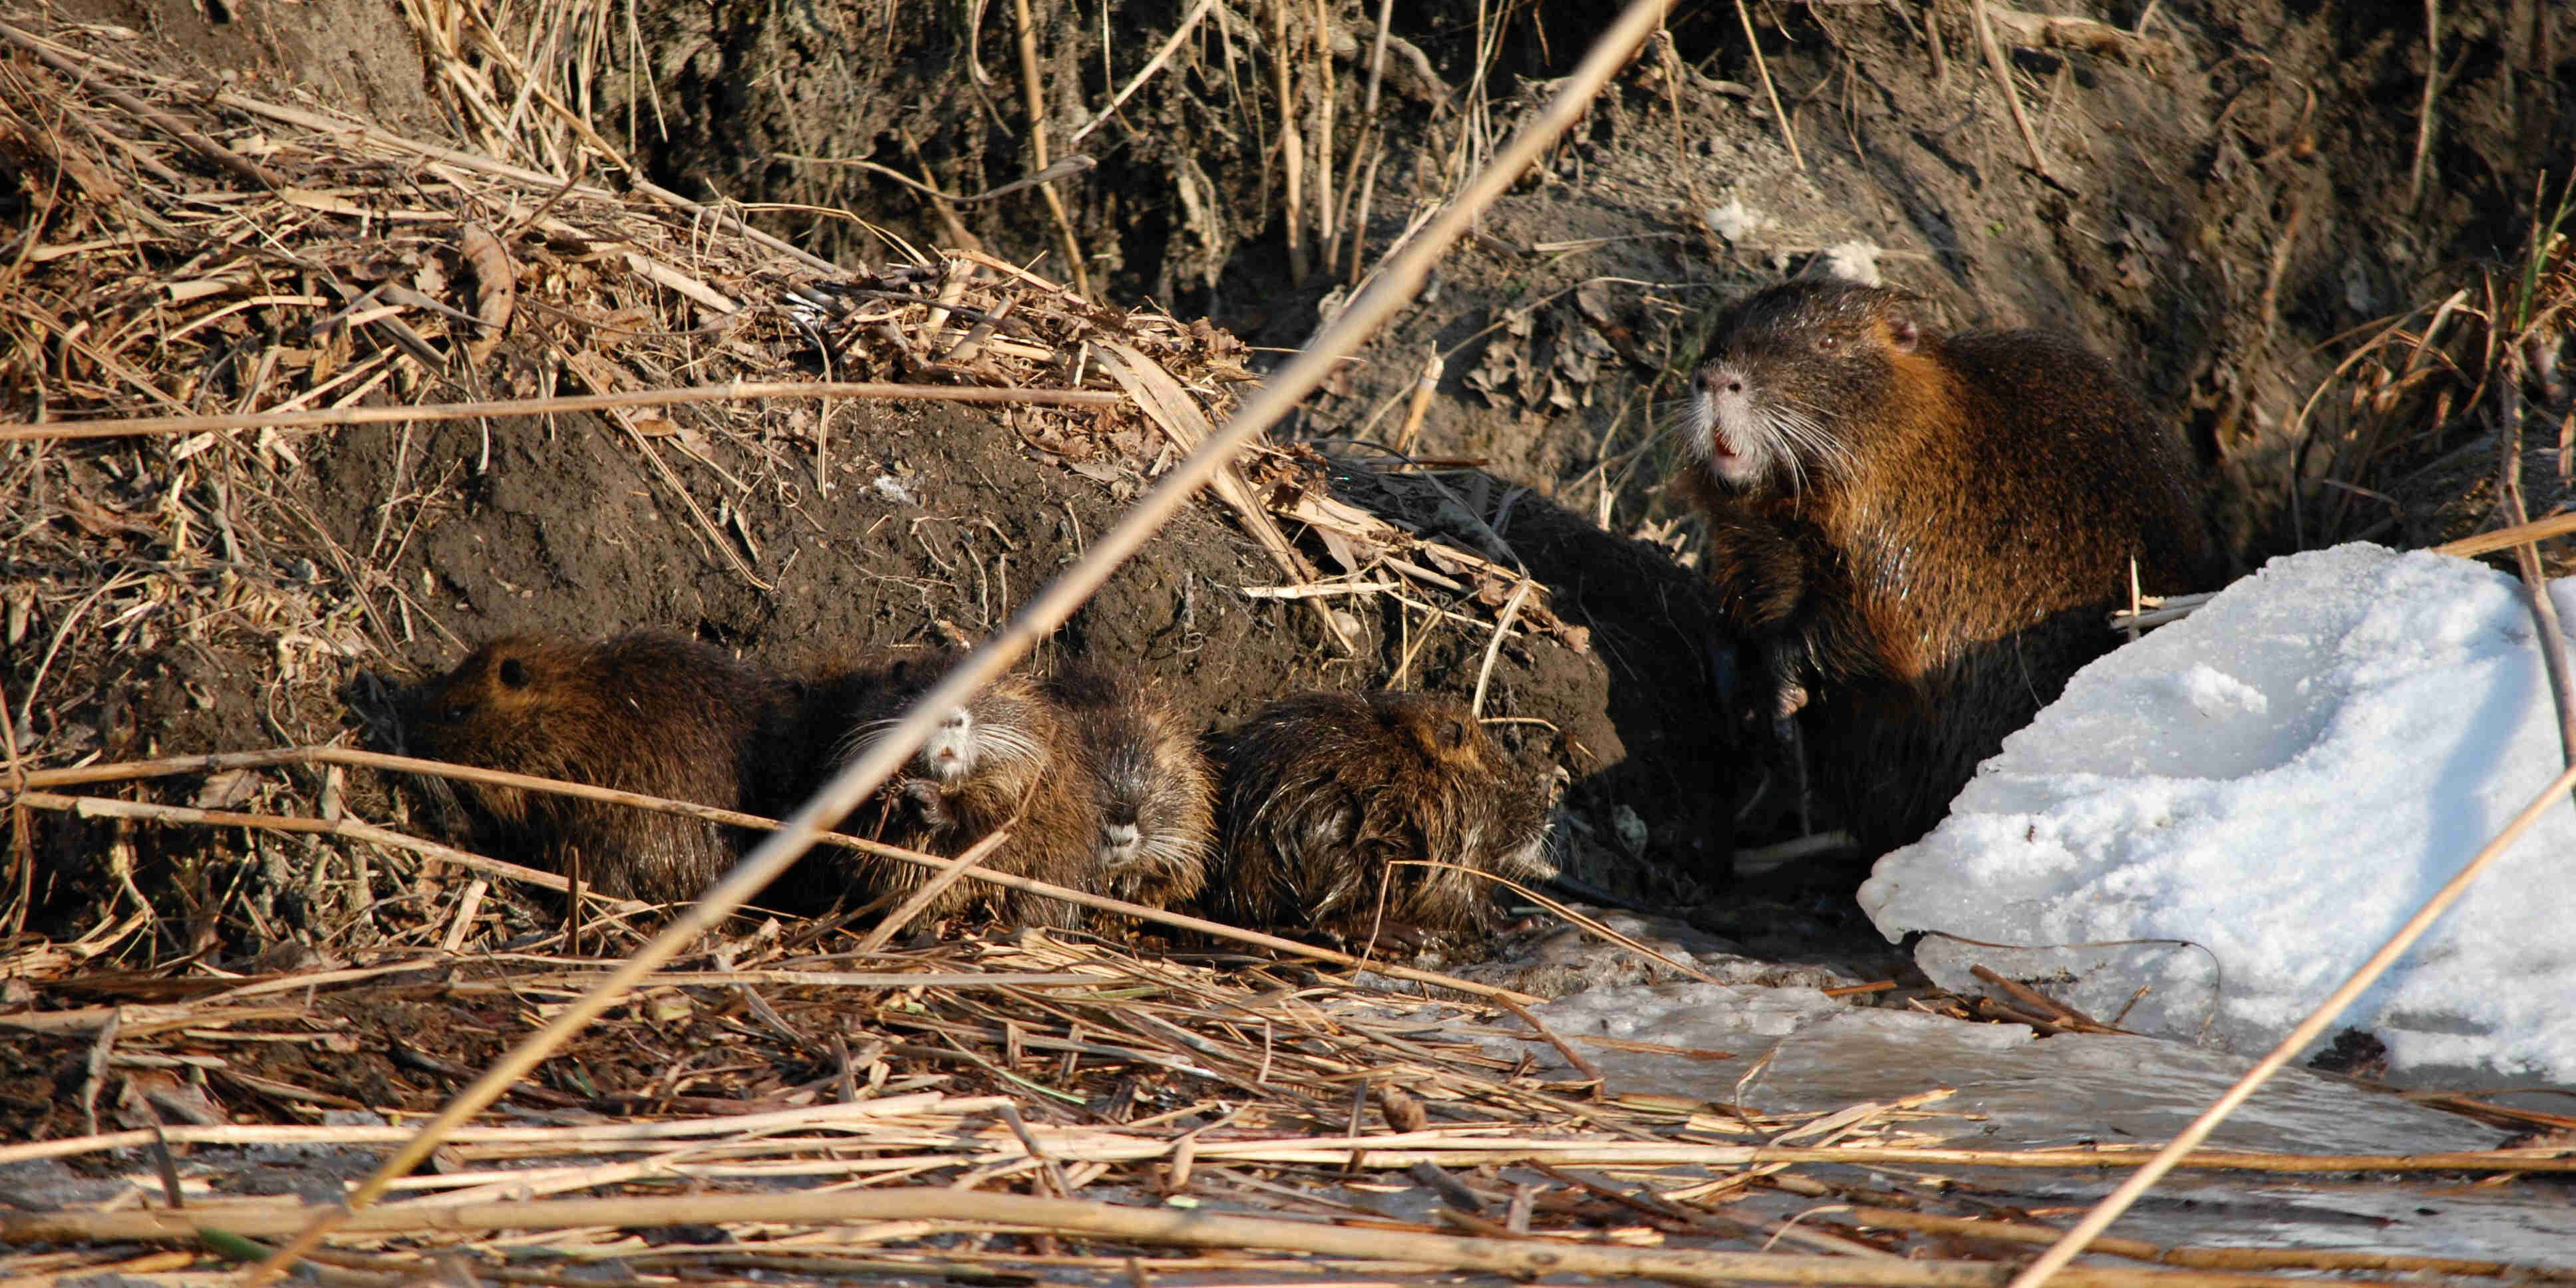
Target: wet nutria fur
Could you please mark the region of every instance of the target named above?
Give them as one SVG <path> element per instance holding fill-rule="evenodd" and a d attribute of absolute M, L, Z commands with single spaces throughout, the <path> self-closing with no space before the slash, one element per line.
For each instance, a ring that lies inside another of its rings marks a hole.
<path fill-rule="evenodd" d="M 706 644 L 666 634 L 639 632 L 591 643 L 544 635 L 511 636 L 488 642 L 445 675 L 416 686 L 404 695 L 404 732 L 415 755 L 740 810 L 756 809 L 767 770 L 762 761 L 793 704 L 790 687 Z M 542 866 L 568 871 L 577 857 L 584 881 L 606 895 L 658 902 L 687 902 L 738 858 L 733 829 L 677 816 L 509 787 L 454 781 L 453 790 L 503 845 Z"/>
<path fill-rule="evenodd" d="M 1684 423 L 1692 438 L 1682 486 L 1708 517 L 1708 569 L 1728 610 L 1760 647 L 1773 717 L 1799 712 L 1818 779 L 1872 851 L 1915 838 L 1935 823 L 1978 764 L 2058 693 L 2074 670 L 2115 643 L 2104 614 L 2127 600 L 2132 559 L 2144 594 L 2211 589 L 2223 570 L 2203 512 L 2203 486 L 2187 451 L 2104 361 L 2068 339 L 2033 331 L 1938 334 L 1908 293 L 1839 282 L 1801 281 L 1772 286 L 1732 305 L 1719 320 Z"/>
<path fill-rule="evenodd" d="M 1046 686 L 1073 735 L 1083 787 L 1093 795 L 1100 829 L 1087 888 L 1127 901 L 1158 907 L 1178 906 L 1196 898 L 1205 882 L 1213 836 L 1213 782 L 1199 741 L 1159 690 L 1131 672 L 1092 665 L 1074 665 L 1057 674 Z"/>
<path fill-rule="evenodd" d="M 1088 887 L 1100 830 L 1093 798 L 1080 786 L 1078 743 L 1042 686 L 1016 673 L 998 678 L 946 719 L 875 798 L 863 805 L 841 829 L 902 847 L 954 858 L 1007 822 L 1011 837 L 978 867 L 1078 888 Z M 894 658 L 868 675 L 864 695 L 821 762 L 827 775 L 864 751 L 952 668 L 958 655 L 944 652 Z M 993 908 L 1010 924 L 1080 925 L 1083 908 L 969 879 L 951 885 L 926 911 L 926 916 L 950 916 L 977 907 Z M 937 876 L 930 868 L 857 853 L 849 857 L 858 880 L 873 894 L 908 896 Z"/>
<path fill-rule="evenodd" d="M 1496 888 L 1454 868 L 1396 867 L 1397 862 L 1426 860 L 1522 879 L 1544 876 L 1545 808 L 1535 781 L 1525 782 L 1463 704 L 1426 695 L 1383 692 L 1360 696 L 1315 692 L 1274 702 L 1224 742 L 1222 753 L 1223 840 L 1214 906 L 1227 919 L 1257 925 L 1372 924 L 1381 910 L 1387 921 L 1434 931 L 1474 931 L 1491 925 Z"/>

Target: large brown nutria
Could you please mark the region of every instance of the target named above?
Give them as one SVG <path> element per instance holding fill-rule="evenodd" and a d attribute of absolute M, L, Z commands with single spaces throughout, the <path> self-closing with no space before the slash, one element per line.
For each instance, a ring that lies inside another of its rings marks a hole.
<path fill-rule="evenodd" d="M 1063 670 L 1046 684 L 1074 738 L 1082 787 L 1093 795 L 1100 831 L 1087 887 L 1126 901 L 1157 907 L 1177 906 L 1197 897 L 1205 882 L 1213 842 L 1213 782 L 1199 740 L 1155 686 L 1124 670 L 1080 663 Z"/>
<path fill-rule="evenodd" d="M 410 749 L 424 757 L 741 810 L 756 809 L 769 753 L 792 708 L 792 688 L 706 644 L 661 633 L 637 632 L 589 643 L 548 635 L 513 635 L 486 643 L 447 674 L 416 686 L 404 696 L 404 729 Z M 453 789 L 505 843 L 544 866 L 567 870 L 577 859 L 584 881 L 604 894 L 656 902 L 687 902 L 728 869 L 738 856 L 732 830 L 699 820 L 523 789 L 457 781 Z"/>
<path fill-rule="evenodd" d="M 1818 777 L 1862 841 L 1874 850 L 1913 839 L 1933 825 L 1982 759 L 2058 694 L 2075 669 L 2112 646 L 2104 612 L 2128 598 L 2131 565 L 2147 594 L 2206 589 L 2222 574 L 2194 461 L 2106 362 L 2070 340 L 2035 331 L 1937 333 L 1914 296 L 1895 290 L 1813 279 L 1772 285 L 1722 313 L 1686 413 L 1690 458 L 1681 483 L 1708 518 L 1708 569 L 1730 613 L 1760 647 L 1772 717 L 1798 712 Z"/>
<path fill-rule="evenodd" d="M 996 679 L 961 706 L 950 710 L 918 751 L 842 829 L 921 852 L 954 858 L 1007 823 L 1011 837 L 978 864 L 979 868 L 1080 888 L 1087 887 L 1100 829 L 1092 796 L 1081 788 L 1078 745 L 1044 688 L 1024 675 L 1010 674 Z M 958 656 L 942 652 L 893 658 L 865 676 L 864 693 L 823 760 L 827 774 L 865 751 L 951 669 Z M 951 884 L 926 910 L 928 916 L 952 915 L 980 906 L 994 909 L 1011 924 L 1079 925 L 1081 907 L 968 879 Z M 938 875 L 918 864 L 854 853 L 853 871 L 872 893 L 908 897 Z"/>
<path fill-rule="evenodd" d="M 1222 847 L 1214 904 L 1222 917 L 1257 925 L 1353 923 L 1364 931 L 1378 918 L 1431 931 L 1470 931 L 1491 925 L 1496 889 L 1463 868 L 1520 879 L 1544 877 L 1545 806 L 1535 780 L 1519 781 L 1512 765 L 1463 704 L 1421 694 L 1381 692 L 1361 696 L 1316 692 L 1274 702 L 1224 742 L 1222 753 Z M 1451 867 L 1394 866 L 1407 860 Z"/>

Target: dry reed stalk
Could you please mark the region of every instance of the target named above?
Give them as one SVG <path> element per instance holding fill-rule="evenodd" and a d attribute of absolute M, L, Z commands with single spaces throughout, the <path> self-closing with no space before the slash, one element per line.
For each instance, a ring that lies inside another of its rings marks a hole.
<path fill-rule="evenodd" d="M 0 21 L 0 36 L 35 55 L 39 60 L 73 78 L 135 117 L 173 136 L 199 156 L 261 188 L 274 189 L 282 185 L 259 165 L 219 144 L 168 115 L 97 79 L 75 62 L 56 52 L 53 46 L 10 24 Z"/>
<path fill-rule="evenodd" d="M 826 820 L 844 817 L 920 746 L 937 722 L 1059 625 L 1246 444 L 1321 384 L 1346 354 L 1412 299 L 1438 256 L 1567 129 L 1661 19 L 1666 0 L 1633 0 L 1499 157 L 1468 185 L 1341 315 L 1238 410 L 1226 427 L 1177 464 L 1136 506 L 985 644 L 964 658 L 865 754 L 854 759 L 805 806 L 591 993 L 564 1008 L 546 1027 L 518 1044 L 347 1196 L 351 1210 L 373 1203 L 391 1181 L 423 1162 L 447 1133 L 481 1111 L 617 997 L 776 878 L 810 845 Z M 245 1278 L 244 1288 L 264 1288 L 328 1233 L 335 1219 L 315 1220 Z"/>
<path fill-rule="evenodd" d="M 1175 30 L 1147 61 L 1094 117 L 1071 133 L 1065 146 L 1078 148 L 1085 138 L 1114 116 L 1127 100 L 1165 66 L 1179 47 L 1196 29 L 1199 23 L 1216 4 L 1216 0 L 1197 0 Z"/>
<path fill-rule="evenodd" d="M 1308 276 L 1310 268 L 1302 221 L 1304 209 L 1303 188 L 1304 143 L 1297 122 L 1297 113 L 1293 91 L 1293 73 L 1287 35 L 1287 9 L 1294 0 L 1271 0 L 1271 54 L 1275 97 L 1280 115 L 1279 146 L 1283 167 L 1285 240 L 1293 280 L 1301 284 Z"/>
<path fill-rule="evenodd" d="M 2421 204 L 2431 137 L 2435 123 L 2435 105 L 2438 99 L 2442 69 L 2441 54 L 2441 0 L 2423 0 L 2427 26 L 2425 41 L 2426 71 L 2410 170 L 2408 209 L 2417 209 Z"/>
<path fill-rule="evenodd" d="M 2262 1059 L 2139 1170 L 2091 1209 L 2083 1220 L 2013 1280 L 2010 1288 L 2036 1288 L 2062 1269 L 2190 1151 L 2194 1150 L 2224 1119 L 2319 1035 L 2467 890 L 2471 884 L 2576 783 L 2576 765 L 2571 765 L 2430 898 L 2366 961 Z"/>
<path fill-rule="evenodd" d="M 2163 1246 L 2134 1239 L 2099 1238 L 2089 1248 L 2094 1253 L 2197 1269 L 2244 1270 L 2378 1271 L 2405 1274 L 2459 1275 L 2553 1281 L 2576 1280 L 2576 1269 L 2491 1261 L 2385 1253 L 2294 1249 Z M 1845 1211 L 1862 1226 L 1917 1231 L 2025 1244 L 2053 1242 L 2062 1232 L 2052 1227 L 1988 1218 L 1955 1218 L 1856 1204 Z"/>
<path fill-rule="evenodd" d="M 1803 173 L 1806 169 L 1801 151 L 1788 117 L 1783 108 L 1767 66 L 1767 60 L 1761 50 L 1755 26 L 1749 12 L 1747 0 L 1735 0 L 1735 6 L 1761 84 L 1778 129 L 1797 169 Z M 2010 83 L 2006 81 L 2006 91 L 2010 94 Z M 2017 116 L 2019 110 L 2017 100 L 2014 107 Z"/>
<path fill-rule="evenodd" d="M 1030 174 L 1032 178 L 1049 170 L 1044 97 L 1037 47 L 1037 32 L 1028 0 L 1014 0 L 1017 26 L 1017 50 L 1022 76 L 1023 100 L 1031 155 Z M 1075 295 L 1090 298 L 1086 259 L 1060 194 L 1050 185 L 1038 189 L 1057 228 L 1060 249 L 1067 259 L 1067 270 Z"/>
<path fill-rule="evenodd" d="M 1066 1234 L 1192 1247 L 1266 1249 L 1524 1276 L 1572 1274 L 1718 1286 L 1750 1283 L 1860 1285 L 1872 1288 L 1998 1288 L 2011 1268 L 1998 1263 L 1628 1248 L 1587 1242 L 1478 1238 L 947 1189 L 875 1188 L 856 1192 L 716 1195 L 663 1198 L 558 1199 L 429 1207 L 410 1203 L 346 1214 L 338 1224 L 352 1232 L 382 1234 L 759 1222 L 933 1219 L 993 1223 Z M 206 1215 L 167 1209 L 108 1213 L 0 1214 L 0 1243 L 193 1240 Z M 2273 1288 L 2302 1281 L 2262 1275 L 2088 1267 L 2068 1273 L 2065 1282 L 2085 1288 Z M 283 1206 L 225 1215 L 227 1234 L 269 1238 L 293 1231 L 325 1209 Z"/>
<path fill-rule="evenodd" d="M 453 1139 L 460 1145 L 541 1145 L 569 1152 L 697 1141 L 715 1137 L 752 1137 L 801 1128 L 818 1128 L 926 1114 L 952 1119 L 993 1112 L 1005 1099 L 991 1096 L 960 1097 L 928 1092 L 846 1103 L 758 1113 L 664 1121 L 637 1121 L 545 1127 L 462 1127 Z M 177 1124 L 162 1128 L 161 1138 L 172 1144 L 232 1146 L 362 1146 L 400 1143 L 412 1134 L 407 1127 L 352 1124 L 327 1126 L 289 1125 Z M 149 1128 L 74 1138 L 0 1146 L 0 1165 L 133 1148 L 148 1143 L 155 1135 Z"/>
<path fill-rule="evenodd" d="M 889 384 L 876 382 L 734 382 L 723 384 L 601 394 L 437 404 L 354 406 L 303 412 L 122 418 L 27 425 L 0 425 L 0 442 L 138 436 L 163 436 L 249 429 L 292 429 L 515 416 L 535 416 L 615 409 L 773 399 L 830 398 L 905 399 L 978 403 L 1021 403 L 1066 406 L 1106 406 L 1125 401 L 1121 394 L 1104 391 Z"/>
<path fill-rule="evenodd" d="M 325 835 L 407 851 L 491 876 L 523 882 L 561 894 L 571 894 L 571 884 L 565 877 L 478 855 L 346 818 L 328 819 L 238 813 L 87 796 L 68 796 L 33 790 L 11 793 L 7 802 L 30 808 L 72 813 L 80 817 L 104 817 L 217 827 L 236 827 L 302 835 Z M 620 914 L 648 912 L 652 905 L 602 896 L 586 889 L 584 897 Z"/>
<path fill-rule="evenodd" d="M 2049 172 L 2037 137 L 2021 103 L 2010 65 L 1993 33 L 1987 6 L 1982 0 L 1968 0 L 1973 24 L 1989 69 L 2006 101 L 2010 116 L 2025 145 L 2033 171 L 2044 178 L 2049 178 Z"/>
<path fill-rule="evenodd" d="M 1378 111 L 1384 62 L 1390 35 L 1393 0 L 1380 0 L 1361 115 L 1361 124 L 1341 180 L 1345 217 L 1341 224 L 1349 231 L 1351 247 L 1347 280 L 1355 286 L 1360 279 L 1360 264 L 1363 257 L 1379 154 L 1378 135 Z M 1355 213 L 1349 204 L 1355 178 L 1358 189 Z M 1358 178 L 1364 155 L 1367 159 L 1366 178 Z M 1332 271 L 1337 261 L 1328 258 L 1327 271 Z"/>
<path fill-rule="evenodd" d="M 1339 261 L 1340 240 L 1335 208 L 1339 186 L 1335 181 L 1335 104 L 1337 88 L 1332 67 L 1326 0 L 1312 0 L 1314 68 L 1312 80 L 1317 88 L 1315 159 L 1316 226 L 1326 273 Z"/>
<path fill-rule="evenodd" d="M 2572 694 L 2568 646 L 2541 563 L 2536 539 L 2523 539 L 2512 548 L 2557 718 L 2564 763 L 2576 768 L 2576 694 Z M 2516 336 L 2505 343 L 2504 377 L 2498 384 L 2498 396 L 2503 405 L 2500 425 L 2499 511 L 2505 527 L 2526 527 L 2529 523 L 2522 487 L 2524 427 L 2522 343 Z"/>
<path fill-rule="evenodd" d="M 1537 583 L 1525 579 L 1515 586 L 1498 616 L 1482 658 L 1470 705 L 1471 715 L 1481 719 L 1489 683 L 1503 643 L 1514 620 Z"/>

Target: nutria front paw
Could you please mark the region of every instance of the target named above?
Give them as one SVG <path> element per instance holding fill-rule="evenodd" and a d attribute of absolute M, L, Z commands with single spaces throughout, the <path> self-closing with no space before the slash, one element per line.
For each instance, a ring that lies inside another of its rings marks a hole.
<path fill-rule="evenodd" d="M 1799 542 L 1770 523 L 1743 519 L 1711 523 L 1704 564 L 1724 611 L 1746 629 L 1759 632 L 1788 628 L 1809 594 L 1810 572 L 1807 554 Z"/>
<path fill-rule="evenodd" d="M 929 828 L 944 828 L 952 825 L 954 821 L 946 808 L 946 799 L 938 783 L 931 779 L 906 776 L 888 784 L 886 790 L 890 798 L 900 802 L 909 802 L 921 823 Z"/>

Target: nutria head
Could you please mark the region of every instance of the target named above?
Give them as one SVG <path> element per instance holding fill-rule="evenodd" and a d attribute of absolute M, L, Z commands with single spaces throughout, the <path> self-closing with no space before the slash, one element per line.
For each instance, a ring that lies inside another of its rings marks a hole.
<path fill-rule="evenodd" d="M 1397 732 L 1432 765 L 1464 773 L 1482 773 L 1492 768 L 1491 741 L 1468 709 L 1454 702 L 1409 692 L 1379 692 L 1368 695 L 1366 700 L 1379 721 Z"/>
<path fill-rule="evenodd" d="M 948 710 L 907 764 L 904 772 L 949 788 L 982 775 L 1016 773 L 1040 766 L 1048 759 L 1042 697 L 1024 677 L 1003 675 L 961 705 Z M 960 657 L 952 652 L 898 658 L 885 665 L 849 736 L 843 740 L 835 759 L 844 763 L 862 753 L 907 714 L 916 701 L 946 675 Z"/>
<path fill-rule="evenodd" d="M 1847 472 L 1866 445 L 1846 442 L 1842 436 L 1879 421 L 1877 410 L 1897 399 L 1906 358 L 1938 342 L 1919 322 L 1921 300 L 1905 292 L 1838 281 L 1802 280 L 1773 285 L 1738 301 L 1720 315 L 1703 364 L 1694 375 L 1682 420 L 1694 461 L 1703 465 L 1710 482 L 1727 491 L 1805 491 Z"/>
<path fill-rule="evenodd" d="M 487 642 L 448 673 L 415 687 L 405 704 L 406 731 L 422 755 L 456 762 L 503 766 L 528 759 L 526 744 L 558 735 L 554 713 L 598 706 L 595 685 L 584 669 L 592 650 L 581 644 L 556 636 L 519 634 Z"/>

